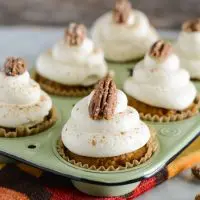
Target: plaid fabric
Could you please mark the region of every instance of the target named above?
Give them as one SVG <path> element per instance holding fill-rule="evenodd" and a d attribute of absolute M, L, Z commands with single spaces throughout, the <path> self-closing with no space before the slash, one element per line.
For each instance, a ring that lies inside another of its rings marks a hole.
<path fill-rule="evenodd" d="M 26 165 L 20 164 L 18 165 L 10 164 L 3 167 L 0 172 L 0 193 L 7 195 L 6 200 L 21 200 L 25 199 L 36 200 L 101 200 L 119 200 L 132 199 L 138 196 L 144 192 L 152 188 L 158 184 L 162 182 L 167 178 L 165 169 L 163 170 L 153 177 L 145 180 L 141 183 L 137 189 L 125 197 L 101 198 L 97 198 L 86 195 L 80 192 L 73 187 L 70 180 L 66 178 L 54 175 L 50 173 L 45 172 L 41 173 L 41 171 Z M 39 172 L 40 176 L 37 176 Z"/>
<path fill-rule="evenodd" d="M 22 164 L 10 164 L 6 165 L 1 163 L 0 168 L 0 200 L 132 200 L 136 198 L 136 197 L 153 188 L 157 185 L 167 180 L 168 174 L 166 168 L 159 172 L 155 176 L 141 182 L 139 186 L 132 192 L 124 197 L 113 197 L 105 198 L 95 197 L 89 196 L 80 192 L 73 187 L 70 180 L 66 178 L 59 176 L 46 172 L 42 172 L 41 170 Z M 184 151 L 180 157 L 198 149 L 199 149 L 200 138 Z"/>

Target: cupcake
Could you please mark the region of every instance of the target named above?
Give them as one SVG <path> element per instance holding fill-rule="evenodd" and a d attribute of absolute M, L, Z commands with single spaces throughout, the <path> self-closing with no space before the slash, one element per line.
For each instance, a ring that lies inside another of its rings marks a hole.
<path fill-rule="evenodd" d="M 80 24 L 71 23 L 65 31 L 64 38 L 60 41 L 55 44 L 52 49 L 41 54 L 37 60 L 36 65 L 36 72 L 35 79 L 40 85 L 44 90 L 52 94 L 58 95 L 69 96 L 83 96 L 90 93 L 96 83 L 102 78 L 106 76 L 108 72 L 106 63 L 105 63 L 103 51 L 100 49 L 95 47 L 92 41 L 86 35 L 86 29 L 84 25 Z"/>
<path fill-rule="evenodd" d="M 200 80 L 200 67 L 199 69 L 200 63 L 200 19 L 194 19 L 196 20 L 191 20 L 187 21 L 183 24 L 181 33 L 179 34 L 178 39 L 175 45 L 175 48 L 176 52 L 180 59 L 181 65 L 183 67 L 188 71 L 192 79 L 196 79 Z"/>
<path fill-rule="evenodd" d="M 180 67 L 179 59 L 178 58 L 173 51 L 172 46 L 164 41 L 160 40 L 153 44 L 149 51 L 145 56 L 143 60 L 137 64 L 133 70 L 132 76 L 127 79 L 124 84 L 124 92 L 128 95 L 129 105 L 135 107 L 139 111 L 141 118 L 145 120 L 158 121 L 174 121 L 184 119 L 192 116 L 198 113 L 200 105 L 199 101 L 199 97 L 197 95 L 197 91 L 190 79 L 189 73 L 184 69 Z"/>
<path fill-rule="evenodd" d="M 26 136 L 36 134 L 45 130 L 49 128 L 53 125 L 56 120 L 55 110 L 52 106 L 52 101 L 50 97 L 44 92 L 40 88 L 38 83 L 31 79 L 26 67 L 24 60 L 20 58 L 9 57 L 5 62 L 4 66 L 0 72 L 0 133 L 0 137 L 13 137 Z"/>
<path fill-rule="evenodd" d="M 92 28 L 92 37 L 97 46 L 98 46 L 104 50 L 105 58 L 110 61 L 119 62 L 127 62 L 140 59 L 144 56 L 146 52 L 152 44 L 158 39 L 158 35 L 156 31 L 149 22 L 148 18 L 145 14 L 138 10 L 132 9 L 131 3 L 127 0 L 116 0 L 116 2 L 112 12 L 108 12 L 103 15 L 98 19 L 97 19 Z"/>
<path fill-rule="evenodd" d="M 111 77 L 108 76 L 101 80 L 94 91 L 92 91 L 90 95 L 85 97 L 76 104 L 72 109 L 71 116 L 63 128 L 61 140 L 58 144 L 58 151 L 62 157 L 71 163 L 81 167 L 97 170 L 110 170 L 123 169 L 135 166 L 145 162 L 151 157 L 157 146 L 155 140 L 155 131 L 149 128 L 145 123 L 140 120 L 138 112 L 134 108 L 127 106 L 127 96 L 121 91 L 116 89 L 116 86 Z"/>

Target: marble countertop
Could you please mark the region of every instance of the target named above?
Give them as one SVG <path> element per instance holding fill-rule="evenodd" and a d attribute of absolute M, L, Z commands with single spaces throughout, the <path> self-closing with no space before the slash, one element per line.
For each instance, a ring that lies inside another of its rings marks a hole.
<path fill-rule="evenodd" d="M 36 58 L 40 52 L 48 48 L 58 40 L 58 38 L 62 37 L 63 33 L 63 29 L 59 28 L 60 29 L 40 28 L 23 28 L 25 27 L 18 28 L 0 27 L 0 64 L 2 64 L 7 56 L 20 56 L 24 58 L 28 61 L 29 66 L 33 66 Z M 199 182 L 192 177 L 190 171 L 186 171 L 175 178 L 164 183 L 160 185 L 154 189 L 146 193 L 142 196 L 137 199 L 140 200 L 161 200 L 159 199 L 166 200 L 192 200 L 197 193 L 200 192 L 200 187 Z M 170 39 L 175 38 L 177 34 L 174 32 L 167 31 L 162 33 L 162 35 Z"/>

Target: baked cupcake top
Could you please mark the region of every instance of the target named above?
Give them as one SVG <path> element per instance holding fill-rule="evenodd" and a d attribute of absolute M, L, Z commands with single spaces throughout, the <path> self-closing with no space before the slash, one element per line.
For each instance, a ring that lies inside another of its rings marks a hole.
<path fill-rule="evenodd" d="M 81 24 L 72 23 L 66 28 L 63 39 L 55 44 L 50 51 L 45 52 L 41 54 L 37 60 L 36 67 L 37 72 L 44 77 L 48 79 L 62 84 L 69 85 L 81 85 L 86 86 L 91 85 L 95 83 L 107 74 L 107 68 L 106 64 L 104 60 L 104 55 L 102 50 L 96 48 L 91 40 L 87 36 L 87 31 L 85 26 Z"/>
<path fill-rule="evenodd" d="M 134 108 L 127 106 L 127 97 L 121 90 L 117 90 L 116 86 L 111 77 L 107 77 L 101 80 L 95 90 L 88 96 L 79 101 L 73 108 L 69 119 L 63 128 L 62 133 L 62 141 L 66 148 L 67 148 L 72 152 L 79 155 L 90 157 L 109 157 L 121 155 L 127 153 L 132 152 L 144 146 L 150 140 L 150 132 L 148 127 L 140 120 L 138 112 Z"/>
<path fill-rule="evenodd" d="M 136 59 L 143 56 L 146 52 L 152 43 L 153 43 L 159 38 L 156 32 L 150 24 L 148 19 L 145 14 L 138 10 L 132 9 L 131 3 L 127 0 L 116 0 L 115 7 L 114 5 L 113 11 L 107 13 L 103 15 L 98 19 L 97 19 L 92 28 L 92 37 L 95 43 L 104 50 L 105 56 L 108 60 L 119 61 L 126 61 Z"/>
<path fill-rule="evenodd" d="M 50 97 L 40 89 L 40 87 L 35 81 L 31 79 L 29 74 L 26 68 L 26 64 L 22 58 L 9 57 L 6 60 L 0 72 L 0 126 L 12 128 L 16 128 L 18 126 L 28 124 L 32 124 L 37 123 L 43 120 L 44 116 L 48 115 L 49 111 L 52 107 L 52 103 Z"/>
<path fill-rule="evenodd" d="M 176 52 L 180 58 L 181 62 L 181 65 L 188 70 L 192 78 L 200 78 L 200 70 L 198 66 L 200 65 L 200 19 L 192 19 L 194 20 L 189 20 L 183 23 L 182 28 L 182 30 L 179 35 L 177 41 L 175 45 L 175 48 Z"/>
<path fill-rule="evenodd" d="M 160 40 L 153 44 L 149 51 L 145 56 L 145 58 L 134 67 L 132 76 L 127 79 L 124 84 L 124 91 L 131 96 L 140 101 L 152 106 L 168 109 L 183 110 L 191 105 L 195 98 L 197 94 L 195 87 L 190 80 L 189 73 L 184 69 L 180 67 L 179 59 L 173 51 L 171 44 L 168 43 L 162 40 Z"/>

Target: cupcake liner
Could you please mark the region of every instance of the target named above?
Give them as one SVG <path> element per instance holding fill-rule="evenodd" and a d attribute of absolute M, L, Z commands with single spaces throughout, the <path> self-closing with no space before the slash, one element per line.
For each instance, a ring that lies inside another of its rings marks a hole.
<path fill-rule="evenodd" d="M 125 166 L 120 166 L 118 163 L 116 168 L 116 163 L 113 161 L 112 161 L 110 166 L 106 167 L 105 166 L 101 166 L 97 168 L 95 165 L 89 166 L 88 164 L 84 164 L 80 162 L 76 162 L 75 160 L 70 159 L 68 155 L 66 153 L 66 149 L 63 144 L 60 138 L 57 143 L 57 150 L 61 157 L 66 161 L 78 167 L 91 170 L 102 171 L 115 171 L 128 169 L 139 165 L 145 162 L 150 159 L 154 152 L 157 150 L 158 144 L 156 137 L 156 133 L 155 129 L 151 128 L 150 127 L 151 137 L 147 144 L 146 143 L 147 150 L 144 156 L 139 159 L 132 160 L 131 162 L 126 162 Z"/>
<path fill-rule="evenodd" d="M 51 94 L 61 96 L 67 96 L 76 97 L 85 96 L 89 94 L 94 88 L 94 85 L 83 87 L 85 86 L 75 86 L 65 85 L 58 83 L 54 81 L 49 80 L 35 72 L 34 76 L 33 74 L 33 79 L 35 79 L 40 85 L 42 89 Z"/>
<path fill-rule="evenodd" d="M 191 78 L 192 81 L 196 82 L 200 81 L 200 78 Z"/>
<path fill-rule="evenodd" d="M 127 95 L 129 102 L 129 106 L 133 106 L 134 108 L 138 110 L 141 119 L 153 122 L 167 122 L 178 121 L 183 120 L 189 118 L 198 114 L 200 109 L 200 95 L 197 96 L 190 107 L 182 111 L 170 110 L 159 108 L 158 108 L 145 104 L 149 107 L 147 108 L 145 113 L 140 111 L 140 109 L 142 106 L 144 110 L 145 103 L 139 101 L 128 95 Z M 153 113 L 150 111 L 159 112 L 159 114 Z M 165 113 L 167 110 L 167 114 L 163 114 L 163 110 Z"/>
<path fill-rule="evenodd" d="M 0 127 L 0 137 L 12 138 L 17 137 L 21 137 L 28 136 L 40 133 L 40 132 L 44 131 L 49 128 L 55 123 L 57 119 L 56 115 L 56 111 L 54 107 L 50 110 L 49 115 L 44 118 L 44 120 L 40 123 L 32 126 L 30 125 L 26 125 L 20 126 L 16 128 L 10 128 Z"/>

